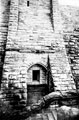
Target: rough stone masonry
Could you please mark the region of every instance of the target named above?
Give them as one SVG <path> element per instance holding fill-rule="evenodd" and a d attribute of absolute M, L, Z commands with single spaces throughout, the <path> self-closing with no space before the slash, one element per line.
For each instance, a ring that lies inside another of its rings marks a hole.
<path fill-rule="evenodd" d="M 76 86 L 74 80 L 74 75 L 72 72 L 70 60 L 71 56 L 71 54 L 67 54 L 67 50 L 69 50 L 69 46 L 71 49 L 71 43 L 74 45 L 72 42 L 69 41 L 72 33 L 74 34 L 73 32 L 74 28 L 70 21 L 71 17 L 67 16 L 67 18 L 65 18 L 67 14 L 65 9 L 67 9 L 64 7 L 59 5 L 57 0 L 6 0 L 2 0 L 1 3 L 2 4 L 1 15 L 2 16 L 0 20 L 1 25 L 0 28 L 0 36 L 1 60 L 1 68 L 3 68 L 1 73 L 2 77 L 2 82 L 1 86 L 2 90 L 6 87 L 8 87 L 8 83 L 11 81 L 12 82 L 20 89 L 24 89 L 26 98 L 28 97 L 28 93 L 30 97 L 31 96 L 33 92 L 28 90 L 29 85 L 33 91 L 33 86 L 39 86 L 47 84 L 46 76 L 47 66 L 47 58 L 49 54 L 51 68 L 52 76 L 54 81 L 55 87 L 55 91 L 59 90 L 62 91 L 71 91 L 76 90 Z M 39 96 L 38 100 L 42 96 L 39 90 L 36 94 L 34 100 L 36 97 L 36 95 Z M 79 11 L 75 9 L 75 14 Z M 73 21 L 73 22 L 75 26 L 76 20 Z M 42 86 L 40 90 L 42 91 Z M 67 48 L 65 47 L 68 46 Z M 3 58 L 1 57 L 4 56 Z"/>

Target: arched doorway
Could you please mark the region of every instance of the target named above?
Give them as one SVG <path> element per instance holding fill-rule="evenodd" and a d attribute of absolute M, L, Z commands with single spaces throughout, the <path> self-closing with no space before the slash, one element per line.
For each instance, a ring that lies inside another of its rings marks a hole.
<path fill-rule="evenodd" d="M 46 67 L 42 64 L 36 63 L 38 64 L 31 65 L 28 70 L 27 72 L 28 76 L 27 85 L 27 104 L 29 105 L 35 103 L 40 99 L 43 98 L 41 97 L 47 94 L 47 87 L 46 72 L 47 72 Z"/>

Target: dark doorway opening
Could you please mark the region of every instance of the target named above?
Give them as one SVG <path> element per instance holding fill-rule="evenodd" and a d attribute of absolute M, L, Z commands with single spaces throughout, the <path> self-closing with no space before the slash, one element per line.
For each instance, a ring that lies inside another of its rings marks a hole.
<path fill-rule="evenodd" d="M 39 100 L 48 93 L 47 89 L 48 91 L 48 88 L 46 84 L 39 84 L 37 85 L 27 85 L 27 104 L 28 106 L 38 102 L 38 100 Z"/>
<path fill-rule="evenodd" d="M 38 81 L 39 83 L 40 79 L 40 70 L 33 70 L 32 73 L 32 80 L 34 81 Z"/>

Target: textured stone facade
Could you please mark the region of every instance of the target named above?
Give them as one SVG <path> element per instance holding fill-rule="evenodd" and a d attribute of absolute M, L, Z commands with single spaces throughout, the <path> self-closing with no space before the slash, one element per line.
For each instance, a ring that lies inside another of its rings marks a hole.
<path fill-rule="evenodd" d="M 3 70 L 4 58 L 5 54 L 5 50 L 7 39 L 8 29 L 9 15 L 10 7 L 9 0 L 5 1 L 5 0 L 2 1 L 2 0 L 0 2 L 0 82 L 1 84 L 2 72 L 3 71 L 2 68 Z"/>
<path fill-rule="evenodd" d="M 60 6 L 59 9 L 60 7 L 61 18 L 62 16 L 63 31 L 63 36 L 65 43 L 67 53 L 70 65 L 74 80 L 76 84 L 78 90 L 79 78 L 79 66 L 78 68 L 79 64 L 79 34 L 78 36 L 79 32 L 79 19 L 78 21 L 79 17 L 79 9 L 78 7 L 66 6 Z"/>
<path fill-rule="evenodd" d="M 49 55 L 53 80 L 55 85 L 55 90 L 66 91 L 76 90 L 72 72 L 70 60 L 68 58 L 66 46 L 66 43 L 70 48 L 72 43 L 71 41 L 69 45 L 69 39 L 65 40 L 65 35 L 66 37 L 71 35 L 66 27 L 71 29 L 72 31 L 72 25 L 70 24 L 71 22 L 66 20 L 65 15 L 63 18 L 64 11 L 62 7 L 61 6 L 61 10 L 57 0 L 39 0 L 41 1 L 35 0 L 30 0 L 29 3 L 25 0 L 11 0 L 10 5 L 10 12 L 8 13 L 9 17 L 8 28 L 7 33 L 8 31 L 6 46 L 5 59 L 3 67 L 2 88 L 2 90 L 6 84 L 8 87 L 8 83 L 11 79 L 19 88 L 24 88 L 27 95 L 27 86 L 29 83 L 32 84 L 46 84 L 46 77 L 45 79 L 46 74 L 45 69 L 46 71 L 47 63 L 47 59 L 48 55 Z M 40 74 L 41 78 L 39 83 L 32 82 L 32 70 L 36 70 L 34 69 L 40 69 L 41 73 Z"/>

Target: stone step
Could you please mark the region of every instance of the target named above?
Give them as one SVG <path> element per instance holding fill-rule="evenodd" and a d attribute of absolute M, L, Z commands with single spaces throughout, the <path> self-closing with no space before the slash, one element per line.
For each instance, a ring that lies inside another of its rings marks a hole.
<path fill-rule="evenodd" d="M 49 113 L 47 114 L 48 116 L 48 120 L 55 120 L 53 115 L 51 114 L 53 113 Z"/>
<path fill-rule="evenodd" d="M 43 116 L 43 120 L 48 120 L 48 115 L 47 114 L 43 114 L 42 118 Z"/>
<path fill-rule="evenodd" d="M 51 111 L 53 116 L 54 120 L 57 120 L 57 112 L 54 110 Z"/>

